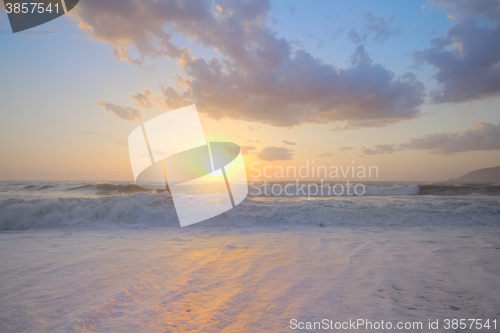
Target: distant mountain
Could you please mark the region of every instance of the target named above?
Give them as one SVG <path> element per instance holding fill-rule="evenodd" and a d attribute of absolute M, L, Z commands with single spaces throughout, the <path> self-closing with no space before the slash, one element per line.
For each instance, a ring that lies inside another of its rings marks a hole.
<path fill-rule="evenodd" d="M 450 179 L 449 181 L 464 182 L 500 182 L 500 166 L 495 167 L 485 168 L 470 172 L 458 178 L 454 179 Z"/>

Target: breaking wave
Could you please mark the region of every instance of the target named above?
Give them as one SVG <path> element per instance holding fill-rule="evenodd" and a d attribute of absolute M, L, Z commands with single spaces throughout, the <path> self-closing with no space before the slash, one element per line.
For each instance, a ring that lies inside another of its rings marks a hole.
<path fill-rule="evenodd" d="M 354 186 L 358 184 L 363 184 L 364 196 L 400 196 L 423 195 L 454 196 L 478 194 L 500 196 L 500 185 L 491 183 L 471 184 L 435 183 L 424 184 L 387 182 L 350 183 L 351 192 L 347 193 L 346 182 L 333 182 L 321 184 L 314 182 L 297 183 L 293 182 L 271 182 L 269 183 L 249 183 L 249 196 L 254 197 L 314 197 L 347 196 L 352 195 Z M 161 191 L 143 189 L 133 183 L 121 182 L 95 183 L 79 182 L 0 182 L 0 196 L 6 197 L 21 196 L 43 196 L 66 197 L 96 197 L 114 195 L 124 195 L 138 193 L 161 193 Z M 340 185 L 344 186 L 344 192 L 340 194 Z"/>
<path fill-rule="evenodd" d="M 233 209 L 219 216 L 190 227 L 271 225 L 282 224 L 286 225 L 341 226 L 380 227 L 463 225 L 497 225 L 500 221 L 500 201 L 499 197 L 483 196 L 472 197 L 432 196 L 368 196 L 352 198 L 343 197 L 302 199 L 296 198 L 292 200 L 281 198 L 248 198 Z M 134 193 L 126 195 L 114 195 L 95 198 L 84 198 L 22 197 L 0 198 L 0 231 L 70 227 L 133 227 L 166 226 L 178 227 L 179 223 L 171 197 L 166 193 Z"/>

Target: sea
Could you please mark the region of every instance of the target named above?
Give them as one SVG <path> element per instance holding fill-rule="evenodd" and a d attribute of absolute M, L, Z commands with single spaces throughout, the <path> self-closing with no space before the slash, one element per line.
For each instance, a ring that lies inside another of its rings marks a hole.
<path fill-rule="evenodd" d="M 330 183 L 326 182 L 249 182 L 249 195 L 244 201 L 229 211 L 199 224 L 206 226 L 215 226 L 239 227 L 253 225 L 297 225 L 325 227 L 330 225 L 356 227 L 371 226 L 389 227 L 443 225 L 455 226 L 474 225 L 498 226 L 500 222 L 500 183 L 384 182 L 349 183 L 349 190 L 346 182 Z M 78 226 L 83 227 L 139 227 L 157 226 L 180 227 L 172 199 L 168 191 L 145 190 L 130 182 L 40 182 L 10 181 L 0 183 L 0 231 L 10 231 Z"/>
<path fill-rule="evenodd" d="M 172 197 L 167 191 L 144 190 L 129 182 L 0 182 L 0 332 L 283 332 L 291 329 L 293 321 L 347 323 L 361 319 L 371 322 L 394 323 L 393 329 L 379 331 L 408 332 L 412 330 L 394 330 L 398 322 L 423 323 L 423 332 L 431 321 L 440 323 L 436 332 L 449 331 L 443 325 L 454 318 L 476 318 L 474 323 L 490 324 L 473 332 L 494 332 L 500 315 L 500 184 L 472 184 L 405 182 L 386 182 L 348 183 L 294 182 L 249 183 L 249 195 L 235 207 L 218 216 L 181 228 Z M 201 195 L 186 189 L 186 195 Z M 206 195 L 229 195 L 218 192 Z"/>

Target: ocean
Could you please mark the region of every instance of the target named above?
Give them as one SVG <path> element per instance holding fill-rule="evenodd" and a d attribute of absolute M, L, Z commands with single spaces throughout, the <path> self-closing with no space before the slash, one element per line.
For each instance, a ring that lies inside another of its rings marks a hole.
<path fill-rule="evenodd" d="M 181 228 L 169 193 L 144 190 L 127 182 L 1 182 L 0 189 L 0 332 L 192 332 L 207 333 L 320 331 L 297 328 L 320 327 L 325 331 L 341 331 L 355 321 L 355 331 L 372 333 L 371 327 L 385 327 L 377 331 L 406 332 L 450 332 L 452 320 L 466 319 L 489 326 L 474 327 L 474 332 L 496 332 L 500 323 L 500 188 L 498 184 L 464 184 L 381 182 L 365 184 L 365 195 L 326 195 L 327 183 L 289 183 L 251 184 L 250 195 L 236 207 L 214 218 Z M 289 196 L 279 192 L 287 186 L 288 193 L 300 193 Z M 439 328 L 428 329 L 431 322 Z"/>
<path fill-rule="evenodd" d="M 357 183 L 352 183 L 350 193 L 346 189 L 340 196 L 340 186 L 333 192 L 334 183 L 249 182 L 249 196 L 242 203 L 226 213 L 203 222 L 202 225 L 260 225 L 280 223 L 295 225 L 315 225 L 370 226 L 421 225 L 425 224 L 438 225 L 497 225 L 500 221 L 500 184 L 467 184 L 400 182 L 377 182 L 363 183 L 363 195 L 356 195 L 353 190 Z M 0 182 L 0 230 L 20 230 L 38 228 L 56 228 L 66 226 L 118 226 L 122 225 L 151 226 L 179 226 L 173 203 L 169 193 L 143 189 L 131 183 L 123 182 Z"/>

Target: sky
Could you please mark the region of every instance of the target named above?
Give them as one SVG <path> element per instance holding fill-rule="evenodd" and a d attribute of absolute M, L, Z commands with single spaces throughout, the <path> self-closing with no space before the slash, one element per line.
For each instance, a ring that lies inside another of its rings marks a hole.
<path fill-rule="evenodd" d="M 257 169 L 308 165 L 325 166 L 378 166 L 380 181 L 445 181 L 473 170 L 500 165 L 500 2 L 491 0 L 367 1 L 206 1 L 82 0 L 69 14 L 24 32 L 12 34 L 5 8 L 0 10 L 0 180 L 60 180 L 133 181 L 127 143 L 129 133 L 142 123 L 163 113 L 191 104 L 196 104 L 207 141 L 230 141 L 242 147 L 249 178 L 255 178 Z"/>

